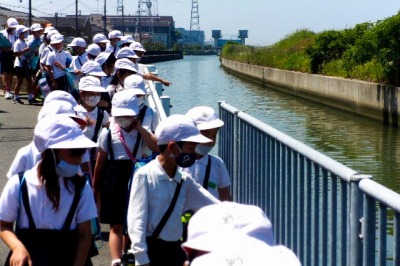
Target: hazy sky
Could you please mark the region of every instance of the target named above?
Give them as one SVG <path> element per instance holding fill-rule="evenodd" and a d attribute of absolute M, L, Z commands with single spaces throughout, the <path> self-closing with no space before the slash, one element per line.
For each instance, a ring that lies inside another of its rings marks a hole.
<path fill-rule="evenodd" d="M 336 0 L 332 1 L 322 0 L 282 0 L 278 1 L 260 0 L 198 0 L 198 7 L 200 18 L 200 29 L 205 31 L 207 41 L 211 36 L 211 30 L 218 29 L 222 31 L 222 35 L 229 38 L 233 35 L 237 35 L 239 30 L 245 29 L 249 31 L 249 37 L 245 43 L 255 45 L 267 45 L 272 44 L 298 29 L 306 28 L 315 32 L 332 29 L 342 29 L 352 27 L 356 24 L 364 22 L 375 22 L 396 14 L 400 9 L 400 2 L 392 0 Z M 173 15 L 175 22 L 175 26 L 189 29 L 191 12 L 192 0 L 159 0 L 153 2 L 154 6 L 158 1 L 158 9 L 159 15 Z M 42 12 L 34 11 L 34 15 L 52 15 L 56 12 L 63 14 L 75 14 L 75 0 L 32 0 L 32 7 Z M 79 10 L 84 14 L 103 10 L 104 0 L 78 0 Z M 1 0 L 1 5 L 27 12 L 28 0 L 22 0 L 22 4 L 17 0 Z M 137 10 L 138 0 L 124 0 L 125 14 L 135 14 Z M 116 14 L 117 0 L 107 0 L 108 14 Z"/>

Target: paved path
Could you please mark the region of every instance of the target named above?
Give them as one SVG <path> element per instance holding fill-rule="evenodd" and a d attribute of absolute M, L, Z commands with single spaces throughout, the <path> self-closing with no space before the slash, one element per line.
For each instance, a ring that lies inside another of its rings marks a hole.
<path fill-rule="evenodd" d="M 21 97 L 26 104 L 22 105 L 13 104 L 11 100 L 5 100 L 5 97 L 0 97 L 0 164 L 0 187 L 2 191 L 7 181 L 6 174 L 18 150 L 22 147 L 30 143 L 33 137 L 33 130 L 37 121 L 37 116 L 41 106 L 28 105 L 26 94 Z M 111 263 L 109 252 L 108 243 L 104 241 L 102 249 L 99 249 L 100 255 L 95 257 L 92 263 L 96 266 L 109 266 Z M 0 265 L 4 265 L 4 261 L 8 253 L 8 247 L 4 245 L 2 241 L 0 241 Z M 108 226 L 102 230 L 108 230 Z M 2 96 L 3 91 L 1 87 L 1 96 Z"/>

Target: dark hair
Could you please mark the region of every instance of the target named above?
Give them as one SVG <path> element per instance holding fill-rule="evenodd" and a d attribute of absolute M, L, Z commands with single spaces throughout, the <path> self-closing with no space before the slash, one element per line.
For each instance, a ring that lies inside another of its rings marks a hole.
<path fill-rule="evenodd" d="M 131 70 L 123 69 L 118 69 L 115 74 L 113 78 L 110 83 L 110 85 L 114 85 L 116 86 L 120 83 L 119 80 L 119 76 L 123 76 L 130 73 L 131 72 L 132 72 Z M 123 85 L 122 83 L 121 85 Z"/>
<path fill-rule="evenodd" d="M 58 212 L 60 201 L 60 188 L 59 179 L 55 167 L 56 164 L 55 159 L 55 155 L 51 149 L 46 149 L 42 154 L 42 159 L 39 163 L 38 168 L 38 177 L 42 184 L 44 184 L 46 189 L 46 193 L 48 197 L 53 204 L 53 208 Z"/>
<path fill-rule="evenodd" d="M 114 52 L 112 52 L 107 59 L 104 64 L 109 65 L 114 65 L 116 61 L 116 56 L 115 58 Z"/>
<path fill-rule="evenodd" d="M 169 144 L 161 144 L 163 145 L 158 145 L 160 153 L 162 153 L 167 149 L 168 145 Z M 180 141 L 179 142 L 175 142 L 178 146 L 179 148 L 183 148 L 182 147 L 184 143 L 185 142 Z"/>

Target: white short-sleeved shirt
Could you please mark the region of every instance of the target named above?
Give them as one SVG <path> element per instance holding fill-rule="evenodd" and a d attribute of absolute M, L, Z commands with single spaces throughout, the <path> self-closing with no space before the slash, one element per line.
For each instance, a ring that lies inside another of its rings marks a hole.
<path fill-rule="evenodd" d="M 147 107 L 144 118 L 142 124 L 143 128 L 150 132 L 155 132 L 156 129 L 159 123 L 159 119 L 158 114 L 154 109 L 148 106 Z M 141 106 L 140 109 L 141 109 L 145 106 Z"/>
<path fill-rule="evenodd" d="M 70 181 L 68 184 L 69 192 L 65 186 L 64 177 L 59 177 L 60 191 L 60 207 L 58 211 L 54 210 L 52 202 L 47 197 L 45 186 L 40 184 L 37 175 L 37 168 L 35 167 L 25 173 L 25 175 L 32 215 L 37 229 L 47 229 L 58 230 L 62 228 L 73 201 L 75 191 L 75 187 Z M 15 174 L 7 183 L 2 193 L 0 200 L 0 220 L 8 222 L 15 222 L 18 218 L 18 226 L 21 228 L 29 228 L 29 221 L 24 207 L 20 198 L 20 183 L 19 176 Z M 90 220 L 97 217 L 97 212 L 93 194 L 89 184 L 87 182 L 82 191 L 75 215 L 70 226 L 71 230 L 76 228 L 77 224 Z"/>
<path fill-rule="evenodd" d="M 113 151 L 115 160 L 128 160 L 130 159 L 126 152 L 124 147 L 119 138 L 116 132 L 115 126 L 115 122 L 110 118 L 110 125 L 109 129 L 111 130 L 111 139 L 113 147 Z M 126 145 L 132 153 L 136 142 L 136 140 L 138 135 L 138 131 L 134 130 L 127 132 L 122 129 L 121 128 L 121 132 L 124 137 Z M 107 128 L 103 128 L 97 142 L 100 149 L 107 153 L 109 152 L 107 141 L 108 130 Z M 137 159 L 150 156 L 152 153 L 146 144 L 142 137 L 141 139 L 136 156 Z"/>
<path fill-rule="evenodd" d="M 47 55 L 46 64 L 52 66 L 53 70 L 53 74 L 55 79 L 56 79 L 65 75 L 65 72 L 59 68 L 55 66 L 55 62 L 59 62 L 61 65 L 66 66 L 66 62 L 67 56 L 66 52 L 62 50 L 61 52 L 58 52 L 54 50 Z"/>
<path fill-rule="evenodd" d="M 37 149 L 33 142 L 33 141 L 29 144 L 19 149 L 15 157 L 7 174 L 7 177 L 10 178 L 13 176 L 31 169 L 39 162 L 41 158 L 41 154 Z"/>
<path fill-rule="evenodd" d="M 46 65 L 47 59 L 48 54 L 54 50 L 49 46 L 44 45 L 46 44 L 41 44 L 43 45 L 39 48 L 40 62 L 40 63 Z"/>
<path fill-rule="evenodd" d="M 28 45 L 23 40 L 19 39 L 14 43 L 13 50 L 14 53 L 23 51 L 24 49 L 28 47 Z M 14 63 L 14 67 L 22 67 L 22 62 L 26 60 L 25 54 L 20 56 L 16 56 L 15 59 Z"/>
<path fill-rule="evenodd" d="M 211 161 L 211 165 L 208 186 L 208 191 L 217 198 L 219 198 L 218 188 L 224 188 L 230 186 L 230 178 L 226 167 L 222 159 L 217 156 L 209 154 Z M 202 186 L 204 182 L 207 164 L 208 164 L 208 156 L 203 156 L 201 159 L 197 160 L 195 164 L 188 168 L 183 168 L 182 171 L 187 172 L 191 176 L 192 176 L 194 180 Z"/>
<path fill-rule="evenodd" d="M 14 46 L 14 44 L 18 38 L 19 37 L 15 34 L 11 35 L 9 35 L 6 29 L 5 29 L 1 31 L 0 30 L 0 34 L 2 34 L 11 44 L 11 48 L 15 47 Z"/>
<path fill-rule="evenodd" d="M 87 138 L 92 139 L 94 135 L 97 121 L 98 113 L 98 107 L 96 107 L 91 111 L 90 112 L 85 109 L 82 105 L 79 105 L 75 110 L 78 116 L 88 121 L 88 122 L 87 126 L 83 129 L 83 132 Z M 103 119 L 101 123 L 102 127 L 106 125 L 110 122 L 110 118 L 109 114 L 105 111 L 103 111 Z M 99 136 L 101 132 L 101 127 L 97 135 Z"/>
<path fill-rule="evenodd" d="M 74 70 L 79 70 L 83 67 L 81 66 L 88 61 L 87 54 L 87 52 L 85 52 L 81 55 L 77 56 L 73 56 L 73 58 L 70 67 Z"/>
<path fill-rule="evenodd" d="M 204 206 L 220 202 L 198 184 L 187 174 L 177 170 L 173 179 L 170 178 L 160 164 L 157 158 L 141 168 L 138 169 L 134 176 L 130 197 L 128 211 L 128 230 L 132 245 L 132 249 L 134 253 L 137 264 L 141 265 L 149 262 L 147 251 L 146 237 L 151 236 L 171 203 L 178 182 L 184 180 L 175 206 L 159 237 L 166 241 L 178 241 L 182 235 L 183 229 L 181 219 L 182 212 L 188 209 L 197 210 Z"/>
<path fill-rule="evenodd" d="M 113 47 L 109 41 L 106 45 L 106 47 L 105 52 L 112 53 L 110 52 L 114 52 L 114 55 L 116 55 L 120 49 L 121 48 L 117 46 Z"/>
<path fill-rule="evenodd" d="M 108 87 L 114 76 L 113 75 L 109 75 L 111 76 L 101 77 L 101 83 L 103 88 L 108 88 Z"/>

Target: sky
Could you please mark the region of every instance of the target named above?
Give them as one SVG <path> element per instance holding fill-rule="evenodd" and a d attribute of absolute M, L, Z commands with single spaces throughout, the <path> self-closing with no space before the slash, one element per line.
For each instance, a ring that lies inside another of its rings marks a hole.
<path fill-rule="evenodd" d="M 314 32 L 320 32 L 325 30 L 350 28 L 357 24 L 365 22 L 375 22 L 397 14 L 400 9 L 400 2 L 391 0 L 276 0 L 197 0 L 198 6 L 200 30 L 205 31 L 206 41 L 211 40 L 211 30 L 221 30 L 222 37 L 227 39 L 237 36 L 239 30 L 248 30 L 249 37 L 246 41 L 246 44 L 261 46 L 271 45 L 288 35 L 300 29 L 308 29 Z M 158 5 L 158 15 L 173 16 L 175 21 L 175 27 L 190 28 L 190 23 L 192 4 L 192 0 L 153 0 L 153 5 Z M 57 11 L 58 15 L 75 14 L 75 0 L 32 0 L 33 14 L 37 16 L 47 16 L 54 15 Z M 82 14 L 94 13 L 103 11 L 104 0 L 78 0 L 78 8 Z M 28 0 L 1 0 L 1 5 L 13 9 L 27 12 Z M 136 15 L 139 0 L 124 0 L 124 6 L 125 14 Z M 107 0 L 107 14 L 116 14 L 117 0 Z"/>

